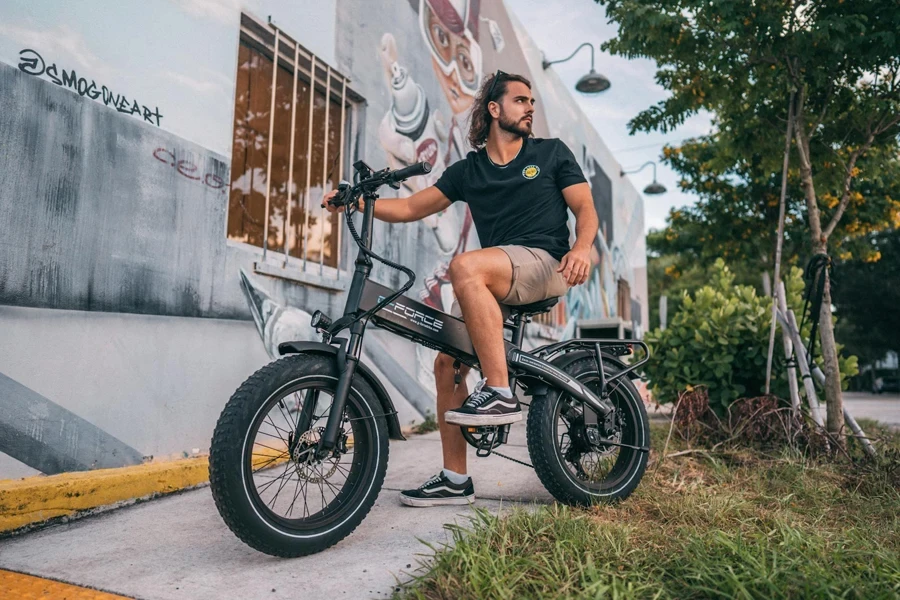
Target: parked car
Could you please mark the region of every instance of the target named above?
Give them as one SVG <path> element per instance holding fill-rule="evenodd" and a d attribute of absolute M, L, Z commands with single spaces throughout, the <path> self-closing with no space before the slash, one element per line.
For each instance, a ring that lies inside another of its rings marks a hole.
<path fill-rule="evenodd" d="M 886 392 L 892 392 L 896 393 L 900 392 L 900 374 L 897 370 L 883 369 L 875 370 L 872 387 L 872 392 L 879 394 Z"/>

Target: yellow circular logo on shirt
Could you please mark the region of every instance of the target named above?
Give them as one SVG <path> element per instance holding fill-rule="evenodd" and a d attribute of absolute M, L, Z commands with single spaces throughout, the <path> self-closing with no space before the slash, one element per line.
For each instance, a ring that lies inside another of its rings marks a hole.
<path fill-rule="evenodd" d="M 523 176 L 527 179 L 533 179 L 539 175 L 540 171 L 539 167 L 535 165 L 530 165 L 526 167 L 522 171 Z"/>

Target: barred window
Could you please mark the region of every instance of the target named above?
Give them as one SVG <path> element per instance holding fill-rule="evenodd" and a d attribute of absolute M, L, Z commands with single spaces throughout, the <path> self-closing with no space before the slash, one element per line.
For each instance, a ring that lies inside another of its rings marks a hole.
<path fill-rule="evenodd" d="M 340 269 L 340 214 L 329 214 L 320 204 L 325 192 L 334 188 L 347 172 L 350 156 L 347 132 L 353 130 L 353 104 L 362 100 L 347 87 L 349 80 L 274 26 L 261 24 L 247 15 L 242 15 L 237 69 L 231 179 L 227 226 L 227 238 L 262 248 L 264 260 L 267 253 L 278 253 L 286 265 L 292 259 L 299 259 L 304 267 L 318 264 L 320 275 L 324 266 Z M 278 54 L 278 69 L 273 69 L 273 57 Z"/>

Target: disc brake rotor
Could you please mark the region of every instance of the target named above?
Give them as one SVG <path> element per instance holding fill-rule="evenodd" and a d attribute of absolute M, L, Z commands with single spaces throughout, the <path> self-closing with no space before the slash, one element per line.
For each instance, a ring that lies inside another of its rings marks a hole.
<path fill-rule="evenodd" d="M 297 466 L 296 472 L 299 478 L 312 483 L 317 483 L 327 480 L 337 471 L 339 460 L 332 461 L 330 469 L 326 471 L 318 471 L 314 468 L 324 464 L 322 460 L 317 460 L 313 457 L 319 441 L 325 430 L 324 426 L 306 431 L 300 436 L 292 454 L 292 459 Z M 341 431 L 340 437 L 344 439 L 345 433 Z"/>

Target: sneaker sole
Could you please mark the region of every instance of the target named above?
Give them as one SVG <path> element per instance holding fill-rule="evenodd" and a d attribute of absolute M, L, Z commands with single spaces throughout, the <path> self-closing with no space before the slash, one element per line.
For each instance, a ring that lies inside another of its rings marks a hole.
<path fill-rule="evenodd" d="M 454 413 L 448 411 L 445 415 L 445 421 L 449 424 L 468 426 L 496 426 L 510 424 L 523 420 L 523 416 L 521 412 L 505 415 L 469 415 Z"/>
<path fill-rule="evenodd" d="M 474 502 L 475 498 L 474 494 L 466 497 L 446 498 L 422 499 L 409 497 L 402 494 L 399 497 L 402 504 L 413 507 L 427 507 L 445 505 L 466 505 Z"/>

